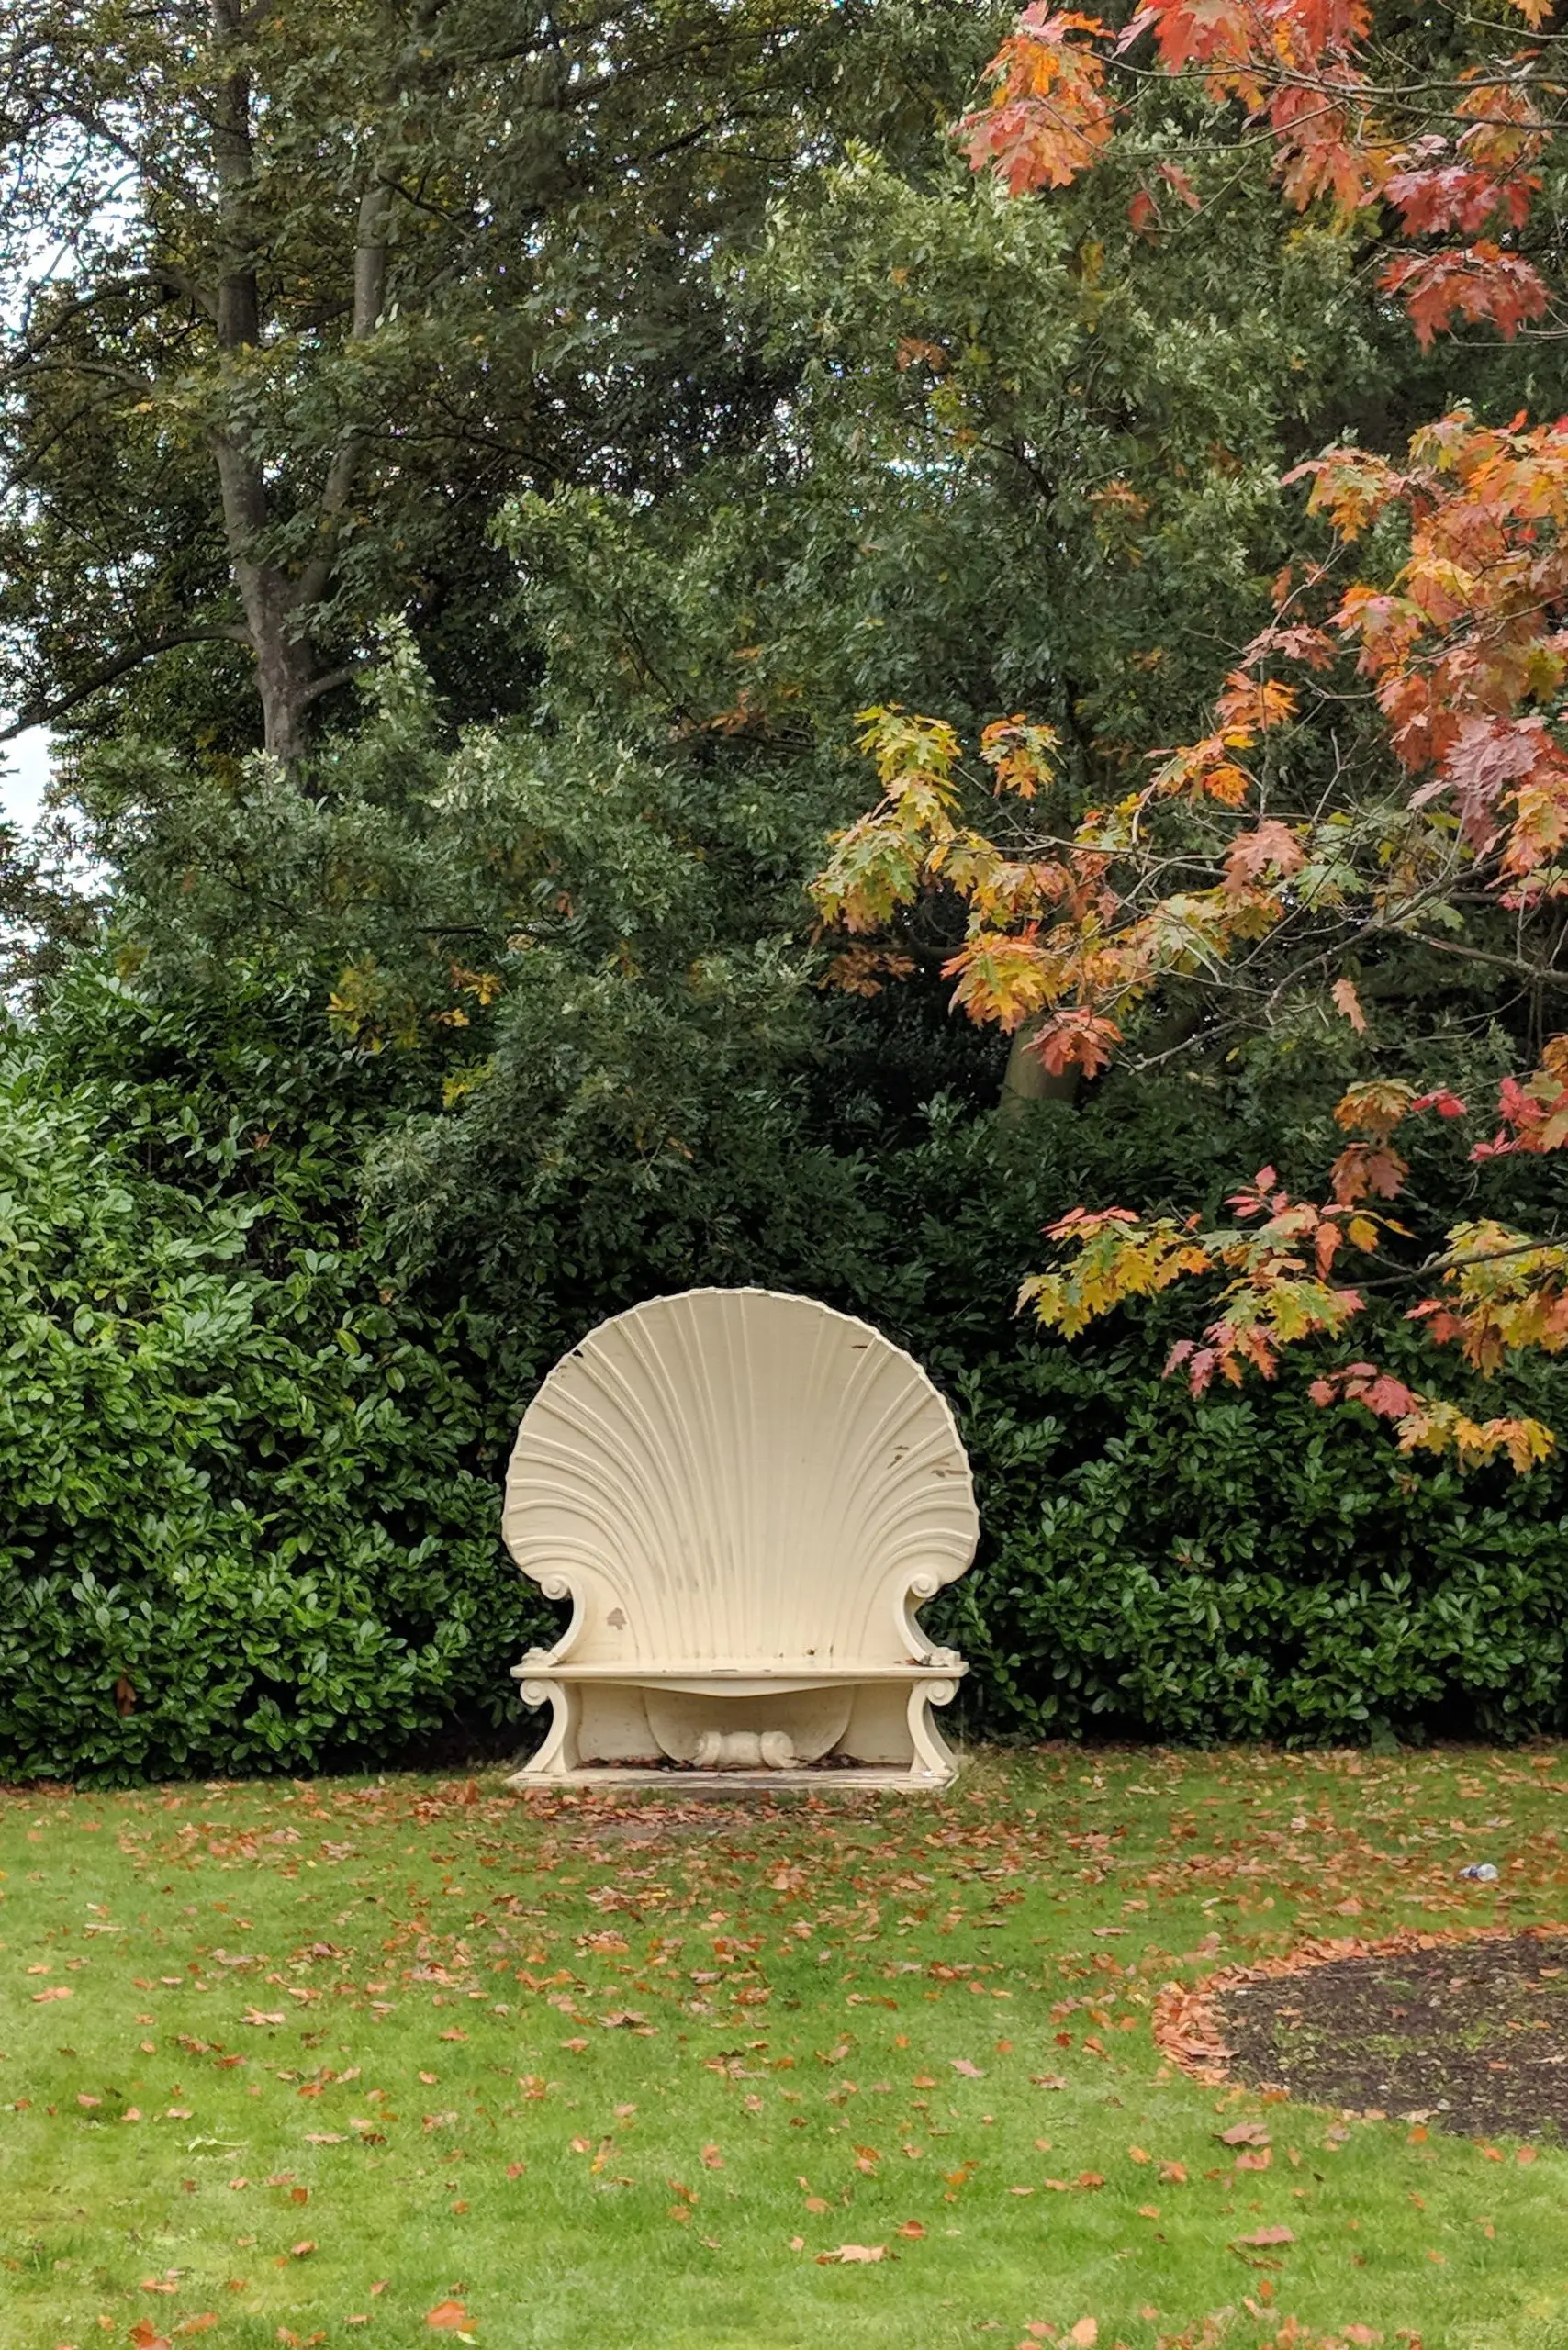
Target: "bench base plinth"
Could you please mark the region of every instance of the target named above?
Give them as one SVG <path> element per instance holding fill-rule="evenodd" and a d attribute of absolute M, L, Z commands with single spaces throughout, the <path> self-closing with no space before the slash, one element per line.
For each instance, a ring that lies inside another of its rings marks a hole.
<path fill-rule="evenodd" d="M 562 1669 L 527 1659 L 516 1671 L 524 1702 L 552 1707 L 552 1721 L 539 1751 L 507 1784 L 518 1791 L 565 1785 L 659 1785 L 675 1792 L 722 1792 L 737 1789 L 910 1787 L 930 1790 L 949 1783 L 958 1761 L 935 1724 L 930 1707 L 952 1701 L 965 1666 L 945 1657 L 931 1663 L 823 1673 L 747 1673 L 738 1691 L 733 1676 L 680 1670 L 592 1673 L 581 1666 Z M 733 1760 L 728 1767 L 709 1767 L 722 1747 Z"/>

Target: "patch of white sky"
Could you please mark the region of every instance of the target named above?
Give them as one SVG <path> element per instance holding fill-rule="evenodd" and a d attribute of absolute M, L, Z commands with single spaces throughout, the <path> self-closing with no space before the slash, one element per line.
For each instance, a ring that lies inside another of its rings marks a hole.
<path fill-rule="evenodd" d="M 43 727 L 28 730 L 0 749 L 0 820 L 28 831 L 39 821 L 45 793 L 50 781 L 52 740 Z"/>
<path fill-rule="evenodd" d="M 79 241 L 109 239 L 134 221 L 135 173 L 114 168 L 94 176 L 93 199 L 78 218 L 74 235 L 65 229 L 62 216 L 59 235 L 40 234 L 31 247 L 22 246 L 23 263 L 9 286 L 9 301 L 0 301 L 0 331 L 24 332 L 35 305 L 47 289 L 70 279 L 76 264 Z M 45 727 L 35 727 L 0 745 L 0 821 L 28 831 L 39 823 L 52 775 L 52 738 Z M 52 165 L 62 195 L 87 179 L 82 154 L 73 158 L 62 145 L 51 155 L 48 142 L 36 162 L 47 181 Z M 0 710 L 0 730 L 12 722 L 12 714 Z"/>

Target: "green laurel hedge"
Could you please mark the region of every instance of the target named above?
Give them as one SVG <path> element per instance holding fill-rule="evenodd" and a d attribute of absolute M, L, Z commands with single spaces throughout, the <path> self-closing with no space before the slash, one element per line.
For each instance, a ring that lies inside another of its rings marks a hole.
<path fill-rule="evenodd" d="M 535 1237 L 536 1295 L 487 1322 L 461 1261 L 416 1287 L 399 1276 L 354 1190 L 364 1141 L 396 1120 L 395 1074 L 335 1060 L 275 997 L 230 987 L 212 1011 L 159 1011 L 84 968 L 41 1030 L 0 1042 L 0 1775 L 112 1782 L 410 1761 L 432 1741 L 531 1743 L 507 1669 L 555 1617 L 515 1575 L 498 1542 L 498 1481 L 506 1442 L 542 1367 L 601 1312 L 686 1281 L 766 1281 L 864 1314 L 924 1359 L 954 1400 L 976 1468 L 985 1528 L 977 1568 L 927 1613 L 972 1662 L 958 1715 L 972 1734 L 1337 1740 L 1568 1728 L 1568 1478 L 1561 1456 L 1526 1479 L 1401 1459 L 1362 1410 L 1310 1404 L 1307 1365 L 1288 1364 L 1279 1384 L 1193 1400 L 1159 1371 L 1184 1298 L 1113 1319 L 1071 1346 L 1028 1336 L 1004 1308 L 1058 1201 L 1115 1188 L 1114 1170 L 1072 1163 L 1092 1129 L 1067 1118 L 1042 1125 L 1006 1186 L 989 1182 L 985 1122 L 953 1113 L 859 1172 L 812 1255 L 793 1218 L 772 1243 L 704 1256 L 695 1213 L 678 1258 L 639 1273 L 613 1169 L 586 1170 Z M 1550 1363 L 1515 1382 L 1514 1403 L 1568 1426 L 1568 1379 Z M 1396 1368 L 1415 1368 L 1396 1309 L 1360 1341 Z M 1103 1147 L 1152 1148 L 1153 1119 Z M 727 1167 L 702 1170 L 722 1196 Z"/>
<path fill-rule="evenodd" d="M 482 1463 L 482 1408 L 455 1337 L 399 1302 L 364 1241 L 345 1240 L 322 1214 L 322 1151 L 331 1135 L 305 1123 L 291 1144 L 237 1128 L 217 1155 L 254 1163 L 254 1181 L 221 1199 L 199 1180 L 182 1189 L 144 1170 L 176 1142 L 210 1147 L 193 1113 L 132 1088 L 71 1090 L 47 1047 L 17 1042 L 0 1058 L 0 1772 L 98 1781 L 275 1770 L 390 1758 L 456 1721 L 497 1721 L 512 1704 L 504 1669 L 529 1635 L 529 1606 L 498 1544 L 495 1478 Z"/>
<path fill-rule="evenodd" d="M 1323 1743 L 1473 1733 L 1506 1738 L 1568 1727 L 1568 1483 L 1559 1460 L 1519 1480 L 1505 1470 L 1462 1476 L 1447 1463 L 1401 1460 L 1386 1432 L 1353 1405 L 1321 1410 L 1305 1396 L 1306 1372 L 1288 1367 L 1278 1387 L 1193 1400 L 1128 1345 L 1089 1361 L 1047 1348 L 991 1374 L 1007 1401 L 973 1381 L 966 1426 L 980 1473 L 987 1536 L 978 1570 L 946 1602 L 946 1627 L 972 1662 L 968 1713 L 975 1728 L 1001 1736 L 1118 1735 L 1165 1740 L 1257 1739 Z M 1564 1380 L 1546 1371 L 1534 1406 L 1562 1426 Z M 1392 1327 L 1369 1343 L 1386 1359 L 1401 1335 Z"/>

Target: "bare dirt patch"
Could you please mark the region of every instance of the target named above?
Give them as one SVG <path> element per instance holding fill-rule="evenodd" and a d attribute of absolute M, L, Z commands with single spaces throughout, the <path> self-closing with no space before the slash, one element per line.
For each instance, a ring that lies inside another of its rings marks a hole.
<path fill-rule="evenodd" d="M 1470 2135 L 1511 2134 L 1568 2140 L 1568 1932 L 1534 1932 L 1439 1941 L 1435 1938 L 1344 1953 L 1308 1951 L 1297 1964 L 1216 1978 L 1200 1994 L 1210 2066 L 1222 2064 L 1228 2077 L 1282 2088 L 1305 2102 L 1428 2121 L 1430 2125 Z"/>

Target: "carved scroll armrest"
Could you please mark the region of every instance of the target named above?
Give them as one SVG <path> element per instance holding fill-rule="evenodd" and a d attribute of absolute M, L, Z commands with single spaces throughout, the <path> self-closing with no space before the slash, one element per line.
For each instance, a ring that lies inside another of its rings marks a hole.
<path fill-rule="evenodd" d="M 894 1595 L 895 1634 L 910 1660 L 929 1666 L 946 1669 L 961 1668 L 964 1661 L 958 1651 L 933 1644 L 915 1618 L 915 1608 L 937 1595 L 955 1576 L 924 1572 L 913 1575 Z"/>
<path fill-rule="evenodd" d="M 521 1681 L 525 1675 L 564 1662 L 583 1627 L 588 1588 L 587 1579 L 573 1580 L 566 1572 L 554 1572 L 533 1578 L 545 1597 L 554 1601 L 570 1601 L 573 1612 L 565 1631 L 554 1645 L 548 1649 L 533 1648 L 526 1651 L 520 1664 L 511 1668 L 511 1676 Z M 543 1700 L 530 1698 L 527 1702 L 537 1703 Z"/>

